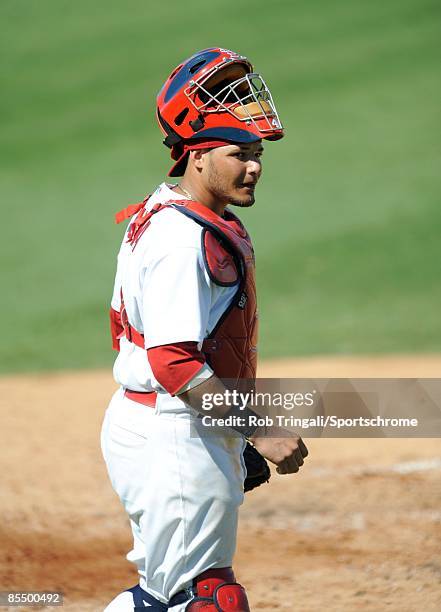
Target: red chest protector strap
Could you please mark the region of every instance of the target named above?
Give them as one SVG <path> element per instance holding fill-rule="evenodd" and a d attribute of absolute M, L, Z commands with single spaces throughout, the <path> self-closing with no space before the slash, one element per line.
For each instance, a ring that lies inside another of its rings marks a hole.
<path fill-rule="evenodd" d="M 122 331 L 120 337 L 125 336 L 129 341 L 133 343 L 137 346 L 141 348 L 145 348 L 145 344 L 144 335 L 138 331 L 129 323 L 125 305 L 123 297 L 122 287 L 120 291 L 121 303 L 121 308 L 120 313 L 121 319 Z"/>
<path fill-rule="evenodd" d="M 112 341 L 112 348 L 118 351 L 120 350 L 120 346 L 119 342 L 122 337 L 126 337 L 129 341 L 134 343 L 138 347 L 143 348 L 145 347 L 143 334 L 139 332 L 129 323 L 121 289 L 121 310 L 117 311 L 110 307 L 110 322 Z"/>

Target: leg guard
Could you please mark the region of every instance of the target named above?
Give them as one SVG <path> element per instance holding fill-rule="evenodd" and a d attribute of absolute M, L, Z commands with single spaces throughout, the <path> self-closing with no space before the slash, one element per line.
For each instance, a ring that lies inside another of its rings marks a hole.
<path fill-rule="evenodd" d="M 195 579 L 195 597 L 190 601 L 185 609 L 185 612 L 196 612 L 200 610 L 207 612 L 250 612 L 248 601 L 244 588 L 239 584 L 235 580 L 234 574 L 231 568 L 209 569 Z"/>

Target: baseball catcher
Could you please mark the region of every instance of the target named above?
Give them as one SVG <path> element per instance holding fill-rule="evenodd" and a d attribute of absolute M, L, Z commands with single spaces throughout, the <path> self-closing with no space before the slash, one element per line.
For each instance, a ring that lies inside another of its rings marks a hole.
<path fill-rule="evenodd" d="M 107 409 L 102 429 L 102 449 L 110 479 L 128 515 L 133 536 L 133 546 L 126 558 L 138 567 L 139 584 L 119 594 L 106 608 L 106 612 L 141 610 L 187 612 L 203 611 L 245 612 L 250 609 L 244 588 L 237 582 L 232 567 L 236 541 L 238 510 L 246 492 L 269 480 L 270 472 L 266 459 L 276 465 L 279 474 L 297 473 L 308 453 L 301 437 L 274 428 L 268 431 L 246 423 L 215 436 L 204 435 L 201 405 L 206 394 L 224 394 L 229 384 L 236 388 L 253 383 L 256 375 L 257 310 L 253 246 L 248 233 L 232 207 L 252 207 L 262 170 L 263 142 L 281 140 L 284 132 L 269 88 L 246 57 L 222 48 L 210 48 L 197 53 L 174 68 L 157 96 L 157 119 L 173 161 L 169 177 L 182 177 L 179 182 L 164 182 L 138 204 L 132 205 L 117 214 L 117 222 L 129 220 L 119 252 L 110 314 L 113 346 L 118 352 L 113 373 L 119 386 Z M 213 415 L 222 418 L 237 414 L 238 407 L 224 404 L 213 407 Z"/>

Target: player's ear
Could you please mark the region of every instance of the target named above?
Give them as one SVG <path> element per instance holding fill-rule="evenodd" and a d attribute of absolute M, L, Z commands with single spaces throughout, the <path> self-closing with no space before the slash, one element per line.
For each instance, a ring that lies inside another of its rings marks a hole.
<path fill-rule="evenodd" d="M 190 151 L 189 156 L 192 161 L 193 165 L 200 171 L 203 169 L 206 162 L 206 155 L 209 150 L 207 149 L 198 149 L 196 150 Z"/>

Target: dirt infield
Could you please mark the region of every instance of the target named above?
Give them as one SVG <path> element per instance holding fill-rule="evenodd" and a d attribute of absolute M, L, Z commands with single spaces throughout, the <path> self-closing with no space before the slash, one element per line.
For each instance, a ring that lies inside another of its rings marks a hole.
<path fill-rule="evenodd" d="M 242 510 L 235 570 L 240 580 L 247 588 L 252 609 L 267 612 L 383 611 L 400 612 L 441 610 L 441 441 L 437 439 L 312 439 L 307 441 L 311 454 L 300 474 L 287 477 L 274 474 L 271 483 L 248 495 Z M 64 611 L 99 612 L 115 594 L 136 582 L 136 574 L 124 557 L 130 545 L 129 529 L 124 513 L 109 484 L 99 449 L 99 431 L 104 409 L 115 387 L 109 372 L 85 372 L 0 378 L 1 440 L 1 529 L 0 590 L 62 590 L 65 595 Z M 440 377 L 441 356 L 413 357 L 351 358 L 317 358 L 305 360 L 282 360 L 263 365 L 260 376 L 324 377 L 343 376 Z"/>

